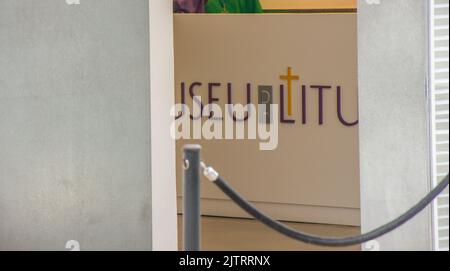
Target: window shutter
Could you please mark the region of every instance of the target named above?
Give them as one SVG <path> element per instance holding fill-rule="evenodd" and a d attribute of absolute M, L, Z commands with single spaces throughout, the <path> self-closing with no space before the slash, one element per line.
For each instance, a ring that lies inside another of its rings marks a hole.
<path fill-rule="evenodd" d="M 431 0 L 430 15 L 431 24 L 430 33 L 430 77 L 432 129 L 432 135 L 433 185 L 435 185 L 445 177 L 449 170 L 449 0 Z M 434 203 L 434 230 L 435 250 L 449 250 L 449 192 L 448 187 Z"/>

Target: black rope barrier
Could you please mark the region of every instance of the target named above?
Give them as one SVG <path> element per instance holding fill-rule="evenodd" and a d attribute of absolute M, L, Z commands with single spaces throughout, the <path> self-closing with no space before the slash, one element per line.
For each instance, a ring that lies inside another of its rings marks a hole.
<path fill-rule="evenodd" d="M 421 200 L 410 209 L 400 216 L 392 221 L 369 232 L 359 235 L 341 238 L 331 237 L 324 237 L 312 235 L 297 231 L 271 218 L 260 211 L 238 193 L 223 179 L 219 175 L 215 170 L 202 164 L 203 174 L 240 207 L 249 214 L 267 226 L 280 233 L 291 238 L 310 244 L 325 246 L 331 246 L 335 247 L 340 246 L 348 246 L 360 244 L 380 237 L 396 229 L 411 219 L 419 213 L 437 197 L 449 184 L 449 177 L 448 175 L 431 191 Z"/>

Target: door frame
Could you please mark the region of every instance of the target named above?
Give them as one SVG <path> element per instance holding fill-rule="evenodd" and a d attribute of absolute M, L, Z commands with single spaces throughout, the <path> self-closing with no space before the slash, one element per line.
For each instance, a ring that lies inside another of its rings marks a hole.
<path fill-rule="evenodd" d="M 175 142 L 170 135 L 170 125 L 172 120 L 170 116 L 170 108 L 174 102 L 174 66 L 173 43 L 173 12 L 172 1 L 162 0 L 149 0 L 150 59 L 150 81 L 151 103 L 151 166 L 152 198 L 152 250 L 177 250 L 177 220 L 176 197 Z"/>

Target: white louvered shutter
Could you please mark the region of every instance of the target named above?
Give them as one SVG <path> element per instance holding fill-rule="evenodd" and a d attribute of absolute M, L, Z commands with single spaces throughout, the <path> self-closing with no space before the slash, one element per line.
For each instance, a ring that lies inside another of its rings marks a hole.
<path fill-rule="evenodd" d="M 430 0 L 430 39 L 430 77 L 432 129 L 432 135 L 433 185 L 435 185 L 445 177 L 449 170 L 449 0 Z M 435 250 L 449 250 L 449 192 L 448 187 L 434 203 L 433 221 L 434 229 Z"/>

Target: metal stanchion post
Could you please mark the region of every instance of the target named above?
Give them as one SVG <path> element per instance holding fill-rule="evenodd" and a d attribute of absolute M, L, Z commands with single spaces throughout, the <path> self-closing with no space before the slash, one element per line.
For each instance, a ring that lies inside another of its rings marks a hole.
<path fill-rule="evenodd" d="M 184 153 L 184 184 L 183 207 L 183 225 L 184 251 L 200 251 L 200 154 L 201 146 L 197 145 L 187 145 L 183 147 Z"/>

